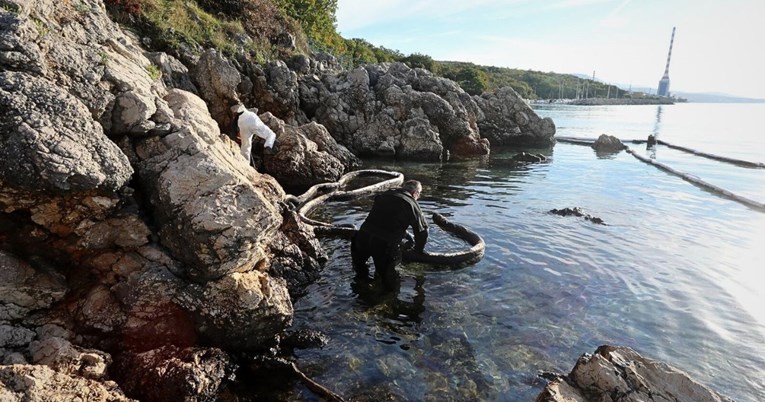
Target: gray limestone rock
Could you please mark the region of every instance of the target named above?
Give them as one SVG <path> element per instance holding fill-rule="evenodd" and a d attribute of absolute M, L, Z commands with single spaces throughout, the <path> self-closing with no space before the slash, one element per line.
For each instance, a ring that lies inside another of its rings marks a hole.
<path fill-rule="evenodd" d="M 652 401 L 697 402 L 732 402 L 732 400 L 691 379 L 687 374 L 665 363 L 659 362 L 642 356 L 630 348 L 604 345 L 598 348 L 593 355 L 583 355 L 568 376 L 561 376 L 551 381 L 537 397 L 536 402 L 575 402 L 598 401 L 623 402 Z"/>
<path fill-rule="evenodd" d="M 611 153 L 617 153 L 625 149 L 626 147 L 621 141 L 621 140 L 616 137 L 605 134 L 601 134 L 596 141 L 592 144 L 592 148 L 597 152 L 606 154 Z"/>
<path fill-rule="evenodd" d="M 229 108 L 240 100 L 237 92 L 237 88 L 241 81 L 241 75 L 234 65 L 222 54 L 213 49 L 207 49 L 201 56 L 192 70 L 192 76 L 201 97 L 206 102 L 209 109 L 209 113 L 218 124 L 221 130 L 226 131 L 232 124 L 232 117 Z"/>
<path fill-rule="evenodd" d="M 347 171 L 358 166 L 361 162 L 344 147 L 340 145 L 332 138 L 324 127 L 316 123 L 311 123 L 297 127 L 289 125 L 269 113 L 264 113 L 261 118 L 277 135 L 276 150 L 274 154 L 263 155 L 264 171 L 274 177 L 283 185 L 289 187 L 309 187 L 315 184 L 337 180 Z"/>
<path fill-rule="evenodd" d="M 126 397 L 114 382 L 109 381 L 101 382 L 57 372 L 49 367 L 41 365 L 10 365 L 8 366 L 0 366 L 0 400 L 12 402 L 31 401 L 97 401 L 120 402 L 135 401 Z"/>
<path fill-rule="evenodd" d="M 185 91 L 171 90 L 166 98 L 177 119 L 183 122 L 181 130 L 168 135 L 159 140 L 151 139 L 138 145 L 137 154 L 142 159 L 139 165 L 141 179 L 151 199 L 162 243 L 170 249 L 174 257 L 185 264 L 184 274 L 198 281 L 204 281 L 221 277 L 230 272 L 241 272 L 249 270 L 266 257 L 263 251 L 282 221 L 276 203 L 284 197 L 283 190 L 274 180 L 253 170 L 233 146 L 222 141 L 217 126 L 208 113 L 205 104 L 197 97 Z"/>
<path fill-rule="evenodd" d="M 31 342 L 29 349 L 32 363 L 48 366 L 60 373 L 87 378 L 94 380 L 105 380 L 107 375 L 106 369 L 111 363 L 111 356 L 104 352 L 93 349 L 85 349 L 73 345 L 68 341 L 64 339 L 56 337 L 51 337 L 44 340 Z"/>
<path fill-rule="evenodd" d="M 116 145 L 105 136 L 101 126 L 92 119 L 90 113 L 82 102 L 49 81 L 22 73 L 5 71 L 0 73 L 0 108 L 6 111 L 0 117 L 0 182 L 4 184 L 0 193 L 4 193 L 11 188 L 31 191 L 45 190 L 58 192 L 71 191 L 82 191 L 100 189 L 113 191 L 123 186 L 133 173 L 127 158 Z"/>
<path fill-rule="evenodd" d="M 549 118 L 540 118 L 511 87 L 504 87 L 492 92 L 488 92 L 473 97 L 484 116 L 478 119 L 478 125 L 482 136 L 489 139 L 492 145 L 503 146 L 518 146 L 551 147 L 555 144 L 555 123 Z"/>
<path fill-rule="evenodd" d="M 155 65 L 158 66 L 161 76 L 162 81 L 167 88 L 175 88 L 198 94 L 199 94 L 197 87 L 193 83 L 189 74 L 189 69 L 177 59 L 163 52 L 148 52 L 144 55 Z"/>
<path fill-rule="evenodd" d="M 86 328 L 93 328 L 95 323 L 100 323 L 99 329 L 103 330 L 111 326 L 117 329 L 106 334 L 116 337 L 122 350 L 144 351 L 170 344 L 192 346 L 198 339 L 193 315 L 186 306 L 182 306 L 177 298 L 186 284 L 170 272 L 167 267 L 156 261 L 147 261 L 145 270 L 131 274 L 127 279 L 118 283 L 111 288 L 112 295 L 105 295 L 99 301 L 104 308 L 90 309 L 88 304 L 82 305 L 76 314 L 81 323 L 84 317 L 90 323 Z M 161 253 L 158 249 L 153 252 Z"/>
<path fill-rule="evenodd" d="M 0 348 L 16 348 L 25 347 L 35 338 L 35 332 L 24 327 L 5 324 L 0 323 Z"/>
<path fill-rule="evenodd" d="M 411 69 L 402 63 L 366 65 L 343 73 L 319 77 L 305 76 L 300 78 L 300 96 L 302 109 L 319 123 L 323 124 L 337 141 L 358 155 L 395 157 L 409 159 L 441 160 L 449 153 L 458 156 L 484 155 L 489 153 L 489 142 L 479 136 L 477 121 L 482 113 L 473 100 L 453 81 L 438 77 L 423 69 Z"/>
<path fill-rule="evenodd" d="M 284 216 L 284 221 L 276 237 L 269 247 L 273 256 L 268 273 L 272 276 L 283 278 L 286 282 L 292 296 L 304 294 L 307 286 L 318 278 L 323 264 L 328 258 L 319 241 L 315 236 L 312 227 L 302 222 L 295 212 L 289 212 Z"/>
<path fill-rule="evenodd" d="M 259 110 L 268 111 L 291 125 L 303 124 L 309 122 L 300 109 L 298 77 L 296 73 L 288 68 L 284 61 L 273 61 L 261 67 L 253 65 L 249 68 L 252 72 L 249 76 L 253 84 L 252 93 L 247 95 L 252 97 L 252 102 Z"/>
<path fill-rule="evenodd" d="M 28 263 L 5 251 L 0 251 L 0 322 L 21 319 L 31 312 L 48 308 L 57 301 L 62 300 L 68 290 L 63 276 L 56 273 L 36 269 Z"/>
<path fill-rule="evenodd" d="M 256 270 L 241 273 L 236 272 L 204 285 L 191 284 L 179 295 L 178 299 L 183 308 L 194 313 L 198 332 L 209 344 L 224 346 L 227 350 L 262 351 L 273 345 L 275 335 L 281 332 L 292 322 L 293 309 L 285 281 Z"/>

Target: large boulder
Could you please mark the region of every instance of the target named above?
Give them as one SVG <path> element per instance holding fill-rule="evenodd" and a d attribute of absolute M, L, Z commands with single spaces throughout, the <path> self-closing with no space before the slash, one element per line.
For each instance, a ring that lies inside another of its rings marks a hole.
<path fill-rule="evenodd" d="M 299 86 L 297 74 L 288 67 L 285 62 L 278 60 L 260 66 L 250 63 L 248 70 L 248 77 L 252 83 L 252 89 L 243 94 L 242 99 L 246 96 L 251 99 L 252 104 L 260 110 L 267 111 L 291 125 L 306 124 L 308 120 L 300 108 Z"/>
<path fill-rule="evenodd" d="M 234 366 L 225 352 L 215 348 L 186 348 L 182 349 L 172 346 L 168 346 L 140 353 L 126 352 L 119 357 L 115 366 L 116 377 L 127 394 L 146 402 L 179 401 L 198 401 L 215 400 L 221 385 L 225 379 L 232 376 Z"/>
<path fill-rule="evenodd" d="M 132 273 L 111 288 L 111 295 L 103 295 L 98 298 L 97 308 L 88 313 L 81 310 L 88 306 L 84 304 L 78 312 L 93 322 L 113 323 L 114 330 L 102 334 L 123 349 L 141 352 L 171 344 L 183 348 L 192 346 L 201 341 L 227 350 L 263 350 L 270 346 L 275 336 L 290 324 L 293 312 L 291 301 L 284 281 L 257 270 L 230 273 L 217 280 L 200 284 L 184 282 L 171 272 L 178 272 L 182 266 L 159 250 L 146 247 L 140 250 L 140 256 L 131 256 L 145 268 Z M 91 324 L 90 331 L 99 331 Z M 264 263 L 260 268 L 265 268 L 268 264 Z"/>
<path fill-rule="evenodd" d="M 492 145 L 506 146 L 552 147 L 555 143 L 554 135 L 556 131 L 554 122 L 549 118 L 540 118 L 526 103 L 515 90 L 510 87 L 502 87 L 493 92 L 486 92 L 473 98 L 484 114 L 477 122 L 482 136 L 489 139 Z"/>
<path fill-rule="evenodd" d="M 18 196 L 10 191 L 21 191 L 32 193 L 41 191 L 58 192 L 96 190 L 115 191 L 125 184 L 133 172 L 128 160 L 118 147 L 105 136 L 102 127 L 94 121 L 89 110 L 80 100 L 46 79 L 19 72 L 3 71 L 0 75 L 0 106 L 4 111 L 0 122 L 0 202 L 10 207 Z"/>
<path fill-rule="evenodd" d="M 179 304 L 186 310 L 194 314 L 197 333 L 209 344 L 223 347 L 228 350 L 261 351 L 274 345 L 276 336 L 290 325 L 292 321 L 293 309 L 285 281 L 256 270 L 241 273 L 236 272 L 204 285 L 191 284 L 178 295 Z"/>
<path fill-rule="evenodd" d="M 486 155 L 489 151 L 489 142 L 479 137 L 477 122 L 481 112 L 471 98 L 453 81 L 438 77 L 423 69 L 411 69 L 402 63 L 382 64 L 368 65 L 335 75 L 325 75 L 320 79 L 315 76 L 303 76 L 300 81 L 301 106 L 306 113 L 325 126 L 337 141 L 359 155 L 396 157 L 404 159 L 445 160 L 451 153 L 457 156 Z"/>
<path fill-rule="evenodd" d="M 294 297 L 303 295 L 307 286 L 318 278 L 323 265 L 329 258 L 314 234 L 312 227 L 302 222 L 295 211 L 286 212 L 284 221 L 276 237 L 270 246 L 273 257 L 269 271 L 270 275 L 285 279 L 290 293 Z"/>
<path fill-rule="evenodd" d="M 706 402 L 732 402 L 732 400 L 691 379 L 687 374 L 669 365 L 642 356 L 630 348 L 604 345 L 598 348 L 594 354 L 582 356 L 568 376 L 559 376 L 549 383 L 537 398 L 535 402 L 576 402 L 599 401 L 624 402 L 643 401 Z"/>
<path fill-rule="evenodd" d="M 207 112 L 204 102 L 193 94 L 173 88 L 165 99 L 178 120 L 179 130 L 160 138 L 153 137 L 141 142 L 137 147 L 141 180 L 150 197 L 162 241 L 170 250 L 174 257 L 185 264 L 183 274 L 199 281 L 216 279 L 232 272 L 249 271 L 266 258 L 265 248 L 281 223 L 281 217 L 276 205 L 285 195 L 277 182 L 268 176 L 259 174 L 247 164 L 233 144 L 222 141 L 218 127 Z"/>
<path fill-rule="evenodd" d="M 8 366 L 0 366 L 0 400 L 9 402 L 34 401 L 93 401 L 126 402 L 135 400 L 127 398 L 113 381 L 99 382 L 81 377 L 58 372 L 49 367 L 41 365 L 10 365 Z"/>
<path fill-rule="evenodd" d="M 597 153 L 602 154 L 608 154 L 617 153 L 625 149 L 626 147 L 619 138 L 609 135 L 605 134 L 601 134 L 595 142 L 591 146 Z"/>
<path fill-rule="evenodd" d="M 359 166 L 359 160 L 343 146 L 338 144 L 323 126 L 313 122 L 299 127 L 290 125 L 268 113 L 264 113 L 260 118 L 277 134 L 277 152 L 265 155 L 263 159 L 264 171 L 278 180 L 282 186 L 296 188 L 306 188 L 319 183 L 336 181 L 347 171 Z"/>
<path fill-rule="evenodd" d="M 237 88 L 241 81 L 241 75 L 234 65 L 221 53 L 213 49 L 207 49 L 200 57 L 192 71 L 192 76 L 201 96 L 207 103 L 210 114 L 224 132 L 232 125 L 233 117 L 228 108 L 239 101 Z"/>

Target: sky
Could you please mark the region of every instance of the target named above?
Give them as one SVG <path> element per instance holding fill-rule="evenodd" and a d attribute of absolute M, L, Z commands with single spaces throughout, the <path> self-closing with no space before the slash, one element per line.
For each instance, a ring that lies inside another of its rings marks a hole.
<path fill-rule="evenodd" d="M 398 50 L 407 55 L 415 52 L 429 55 L 437 60 L 462 61 L 484 65 L 586 75 L 625 88 L 650 87 L 655 91 L 664 72 L 673 26 L 676 30 L 670 69 L 670 91 L 720 93 L 742 97 L 765 98 L 765 0 L 434 0 L 338 0 L 337 29 L 344 38 L 362 38 L 375 45 Z"/>

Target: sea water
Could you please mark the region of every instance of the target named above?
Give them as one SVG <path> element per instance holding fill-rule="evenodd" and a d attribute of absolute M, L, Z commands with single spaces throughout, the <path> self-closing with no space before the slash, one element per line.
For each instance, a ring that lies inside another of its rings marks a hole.
<path fill-rule="evenodd" d="M 738 401 L 765 401 L 765 223 L 765 213 L 711 193 L 623 153 L 599 156 L 589 147 L 559 143 L 551 150 L 526 150 L 549 156 L 547 163 L 518 165 L 510 159 L 518 150 L 492 150 L 491 157 L 444 163 L 405 163 L 366 161 L 364 167 L 397 170 L 425 185 L 420 205 L 427 215 L 436 211 L 480 234 L 487 241 L 485 257 L 478 264 L 445 272 L 423 264 L 402 265 L 400 289 L 388 294 L 354 281 L 348 240 L 323 239 L 330 258 L 319 279 L 295 305 L 294 329 L 313 328 L 330 337 L 324 348 L 296 350 L 298 365 L 312 378 L 350 400 L 465 400 L 532 401 L 545 385 L 538 371 L 570 372 L 578 357 L 604 344 L 628 346 L 647 357 L 669 363 L 689 374 L 692 378 Z M 554 118 L 560 135 L 593 138 L 605 132 L 625 140 L 646 139 L 650 133 L 669 143 L 745 160 L 765 163 L 765 140 L 759 120 L 765 113 L 764 104 L 680 104 L 659 106 L 538 106 L 537 113 Z M 635 151 L 753 200 L 765 203 L 765 169 L 742 168 L 659 146 L 653 148 L 627 143 Z M 318 210 L 313 217 L 339 223 L 361 224 L 372 202 L 368 199 L 332 203 Z M 429 251 L 464 249 L 465 244 L 432 225 Z M 553 208 L 577 207 L 607 223 L 601 226 L 574 216 L 564 217 L 548 213 Z M 280 396 L 290 400 L 318 400 L 297 381 Z"/>

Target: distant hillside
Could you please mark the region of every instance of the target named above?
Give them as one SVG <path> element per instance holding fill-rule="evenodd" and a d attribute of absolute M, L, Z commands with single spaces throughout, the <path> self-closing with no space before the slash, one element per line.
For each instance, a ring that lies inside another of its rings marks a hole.
<path fill-rule="evenodd" d="M 679 92 L 675 92 L 674 94 L 686 99 L 690 102 L 701 103 L 765 103 L 765 99 L 747 98 L 731 96 L 731 95 L 716 93 L 701 93 Z"/>
<path fill-rule="evenodd" d="M 434 61 L 432 72 L 458 82 L 467 93 L 478 94 L 484 91 L 492 91 L 500 87 L 510 86 L 526 99 L 542 99 L 546 100 L 561 99 L 588 99 L 592 98 L 609 99 L 622 99 L 662 101 L 661 97 L 651 95 L 646 91 L 628 91 L 614 85 L 608 84 L 580 75 L 517 69 L 501 67 L 476 65 L 472 63 L 447 61 Z"/>

